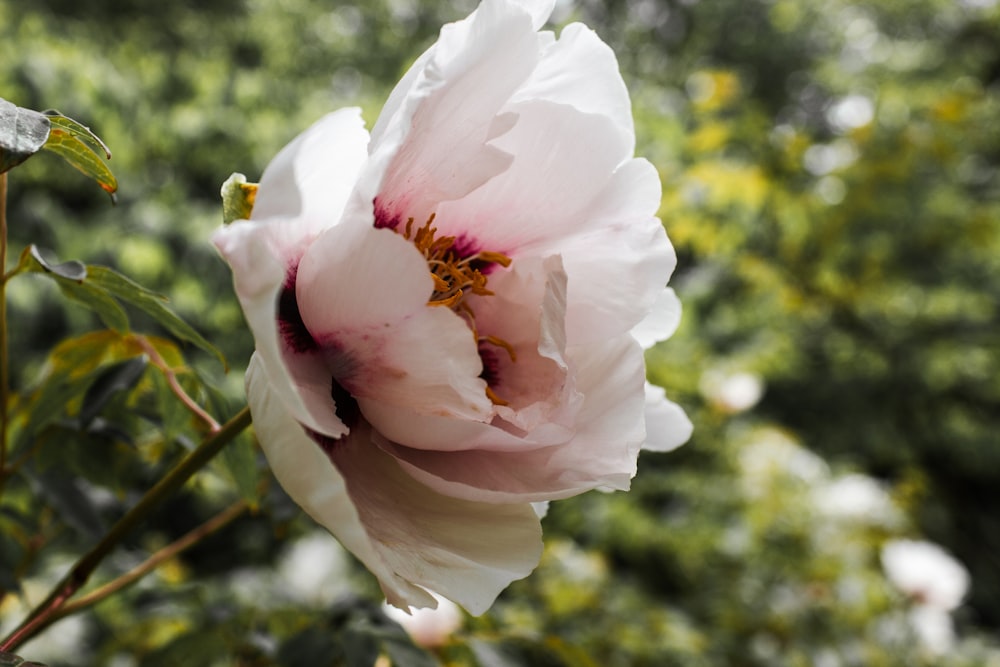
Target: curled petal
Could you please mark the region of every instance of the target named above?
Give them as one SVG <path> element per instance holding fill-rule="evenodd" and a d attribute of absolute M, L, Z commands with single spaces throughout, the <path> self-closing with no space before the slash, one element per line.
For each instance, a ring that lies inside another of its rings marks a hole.
<path fill-rule="evenodd" d="M 247 391 L 256 431 L 271 468 L 284 489 L 311 517 L 326 528 L 376 575 L 389 602 L 400 608 L 437 606 L 428 589 L 457 602 L 474 614 L 482 614 L 510 582 L 528 575 L 541 556 L 541 531 L 537 514 L 530 504 L 489 505 L 442 496 L 406 474 L 395 460 L 375 446 L 370 426 L 362 421 L 348 436 L 331 443 L 325 452 L 287 412 L 255 356 L 247 371 Z"/>
<path fill-rule="evenodd" d="M 680 323 L 682 311 L 681 303 L 673 289 L 667 287 L 660 294 L 646 318 L 632 329 L 632 334 L 645 350 L 657 343 L 668 339 L 675 333 Z"/>
<path fill-rule="evenodd" d="M 557 40 L 546 46 L 539 64 L 530 77 L 511 98 L 511 104 L 533 100 L 544 100 L 569 105 L 583 113 L 604 115 L 612 119 L 630 136 L 635 136 L 628 92 L 620 74 L 617 60 L 611 48 L 599 39 L 595 32 L 582 24 L 576 23 L 564 27 Z M 629 145 L 629 154 L 634 146 Z"/>
<path fill-rule="evenodd" d="M 532 258 L 518 261 L 507 271 L 493 275 L 489 285 L 496 294 L 469 300 L 476 315 L 475 324 L 481 334 L 489 334 L 504 341 L 510 349 L 495 348 L 486 351 L 492 391 L 509 404 L 496 406 L 496 414 L 506 422 L 519 430 L 530 431 L 545 423 L 553 423 L 571 427 L 580 396 L 574 389 L 565 357 L 566 343 L 566 275 L 559 255 L 544 259 Z"/>
<path fill-rule="evenodd" d="M 666 399 L 665 392 L 661 387 L 647 383 L 645 389 L 645 407 L 646 439 L 642 448 L 647 451 L 662 452 L 672 451 L 687 442 L 693 433 L 693 425 L 680 406 Z"/>
<path fill-rule="evenodd" d="M 297 137 L 277 154 L 262 174 L 251 218 L 255 220 L 283 219 L 294 220 L 305 235 L 312 236 L 337 222 L 360 171 L 367 157 L 368 136 L 358 108 L 345 108 L 326 115 Z"/>

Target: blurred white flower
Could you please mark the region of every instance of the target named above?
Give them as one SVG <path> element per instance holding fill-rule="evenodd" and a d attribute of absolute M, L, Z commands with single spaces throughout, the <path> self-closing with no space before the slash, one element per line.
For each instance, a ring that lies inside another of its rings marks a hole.
<path fill-rule="evenodd" d="M 941 608 L 925 605 L 918 605 L 909 611 L 908 620 L 924 646 L 931 652 L 939 655 L 947 653 L 954 646 L 955 636 L 953 622 L 949 612 Z"/>
<path fill-rule="evenodd" d="M 281 592 L 296 601 L 321 605 L 329 604 L 341 594 L 348 590 L 347 581 L 349 572 L 344 549 L 325 532 L 316 531 L 294 541 L 284 552 L 278 564 L 278 585 Z"/>
<path fill-rule="evenodd" d="M 433 594 L 439 605 L 435 609 L 425 608 L 416 609 L 409 613 L 387 603 L 383 605 L 383 611 L 393 620 L 400 624 L 407 632 L 416 644 L 428 648 L 440 646 L 446 643 L 453 633 L 461 627 L 463 622 L 463 614 L 460 608 L 449 600 L 438 595 Z"/>
<path fill-rule="evenodd" d="M 825 484 L 816 487 L 813 491 L 813 498 L 818 511 L 831 518 L 870 523 L 887 526 L 900 524 L 901 514 L 882 485 L 876 480 L 869 476 L 861 474 L 846 474 L 838 477 Z"/>
<path fill-rule="evenodd" d="M 928 650 L 940 654 L 948 651 L 953 644 L 954 634 L 950 612 L 959 606 L 969 588 L 970 578 L 966 568 L 938 545 L 924 541 L 903 539 L 889 541 L 883 548 L 881 559 L 886 575 L 893 584 L 913 601 L 914 605 L 910 613 L 910 621 L 921 640 Z"/>
<path fill-rule="evenodd" d="M 882 549 L 882 564 L 889 579 L 899 590 L 913 599 L 916 603 L 951 611 L 959 606 L 969 587 L 969 575 L 965 567 L 938 545 L 924 541 L 902 539 L 889 541 Z"/>
<path fill-rule="evenodd" d="M 777 480 L 790 477 L 806 484 L 818 484 L 823 482 L 829 477 L 829 467 L 822 458 L 800 445 L 787 433 L 775 428 L 762 428 L 755 431 L 753 439 L 743 447 L 739 454 L 739 460 L 745 491 L 751 498 L 767 494 Z"/>
<path fill-rule="evenodd" d="M 716 370 L 710 370 L 703 374 L 699 383 L 699 389 L 704 397 L 719 409 L 729 413 L 736 413 L 746 411 L 758 403 L 764 392 L 764 382 L 759 375 L 748 372 L 728 373 Z"/>

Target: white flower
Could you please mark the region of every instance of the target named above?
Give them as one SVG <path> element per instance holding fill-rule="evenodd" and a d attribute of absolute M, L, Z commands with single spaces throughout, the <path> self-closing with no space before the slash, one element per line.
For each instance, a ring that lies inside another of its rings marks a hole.
<path fill-rule="evenodd" d="M 949 612 L 941 608 L 925 605 L 917 605 L 908 611 L 908 619 L 922 645 L 933 654 L 942 655 L 948 653 L 955 643 L 955 634 L 953 621 Z"/>
<path fill-rule="evenodd" d="M 970 581 L 968 570 L 938 545 L 929 542 L 901 539 L 888 542 L 883 548 L 881 558 L 887 577 L 899 590 L 911 598 L 913 605 L 909 613 L 910 622 L 924 646 L 932 653 L 941 654 L 948 652 L 954 642 L 954 630 L 950 612 L 958 607 L 968 590 Z"/>
<path fill-rule="evenodd" d="M 951 611 L 959 606 L 969 588 L 969 575 L 965 567 L 939 546 L 930 542 L 901 539 L 887 542 L 883 548 L 881 558 L 887 577 L 898 589 L 919 604 Z"/>
<path fill-rule="evenodd" d="M 716 406 L 727 413 L 736 413 L 745 411 L 756 405 L 764 394 L 764 383 L 760 376 L 749 372 L 727 373 L 715 370 L 706 372 L 702 377 L 699 383 L 699 391 Z"/>
<path fill-rule="evenodd" d="M 369 138 L 356 109 L 339 110 L 320 120 L 279 153 L 262 175 L 251 218 L 220 229 L 213 240 L 234 271 L 235 288 L 257 344 L 247 374 L 248 396 L 258 438 L 279 481 L 294 499 L 375 573 L 390 603 L 401 608 L 436 605 L 432 590 L 480 614 L 510 581 L 526 576 L 539 561 L 542 531 L 532 504 L 570 496 L 594 488 L 628 489 L 640 446 L 668 450 L 687 440 L 692 426 L 682 411 L 644 383 L 643 348 L 671 335 L 680 316 L 679 302 L 665 284 L 675 264 L 674 253 L 657 217 L 661 191 L 656 171 L 647 161 L 633 158 L 634 137 L 629 99 L 612 52 L 591 30 L 575 23 L 558 37 L 538 30 L 551 12 L 552 1 L 486 0 L 468 19 L 443 27 L 437 43 L 421 56 L 392 92 Z"/>
<path fill-rule="evenodd" d="M 435 594 L 438 605 L 435 609 L 426 608 L 418 609 L 408 612 L 387 604 L 383 606 L 385 613 L 404 628 L 416 644 L 429 648 L 440 646 L 446 643 L 453 633 L 461 627 L 463 622 L 463 615 L 459 607 L 449 600 Z"/>
<path fill-rule="evenodd" d="M 902 517 L 886 491 L 878 481 L 869 476 L 861 474 L 846 474 L 818 486 L 813 491 L 814 502 L 821 513 L 833 518 L 890 526 L 901 523 Z"/>

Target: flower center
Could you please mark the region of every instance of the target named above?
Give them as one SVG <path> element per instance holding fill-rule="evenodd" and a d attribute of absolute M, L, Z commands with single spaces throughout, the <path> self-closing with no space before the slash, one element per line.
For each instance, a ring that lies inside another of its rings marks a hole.
<path fill-rule="evenodd" d="M 495 293 L 487 288 L 488 278 L 483 272 L 486 267 L 496 264 L 506 268 L 512 263 L 511 258 L 499 252 L 481 251 L 466 256 L 456 248 L 456 236 L 437 236 L 437 228 L 432 225 L 436 214 L 432 214 L 422 226 L 414 228 L 414 218 L 408 218 L 402 231 L 397 225 L 393 230 L 412 242 L 427 260 L 429 271 L 434 282 L 434 290 L 428 302 L 428 306 L 444 306 L 450 308 L 466 320 L 481 351 L 485 345 L 503 349 L 513 362 L 517 360 L 513 346 L 501 338 L 490 335 L 480 335 L 476 325 L 474 312 L 467 302 L 468 295 L 490 296 Z M 486 394 L 495 405 L 508 405 L 508 401 L 499 397 L 489 385 L 496 380 L 494 372 L 487 380 Z"/>

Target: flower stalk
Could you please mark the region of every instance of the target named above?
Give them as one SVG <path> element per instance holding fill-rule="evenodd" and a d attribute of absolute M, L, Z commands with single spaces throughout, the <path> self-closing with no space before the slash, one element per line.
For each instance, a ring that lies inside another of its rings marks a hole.
<path fill-rule="evenodd" d="M 85 595 L 66 604 L 49 616 L 46 624 L 38 626 L 38 631 L 65 617 L 97 604 L 112 595 L 132 585 L 163 564 L 208 536 L 222 529 L 244 513 L 250 507 L 243 499 L 237 501 L 218 514 L 189 532 L 182 537 L 157 551 L 135 568 Z"/>
<path fill-rule="evenodd" d="M 132 338 L 149 358 L 150 362 L 163 373 L 172 391 L 181 401 L 188 410 L 208 425 L 211 433 L 219 432 L 221 425 L 188 395 L 180 384 L 175 372 L 157 351 L 153 345 L 143 336 L 136 336 Z"/>
<path fill-rule="evenodd" d="M 139 502 L 117 522 L 92 550 L 80 558 L 44 600 L 31 611 L 28 616 L 0 645 L 0 651 L 11 651 L 16 648 L 53 622 L 68 600 L 83 586 L 100 563 L 132 529 L 136 527 L 163 499 L 177 491 L 194 473 L 198 471 L 251 423 L 249 408 L 245 408 L 213 433 L 147 492 Z"/>
<path fill-rule="evenodd" d="M 8 403 L 9 368 L 7 331 L 6 292 L 6 278 L 7 229 L 6 214 L 7 190 L 7 172 L 2 172 L 0 176 L 0 277 L 4 277 L 0 282 L 0 472 L 6 468 L 8 427 Z M 3 490 L 4 477 L 0 474 L 0 496 Z"/>

